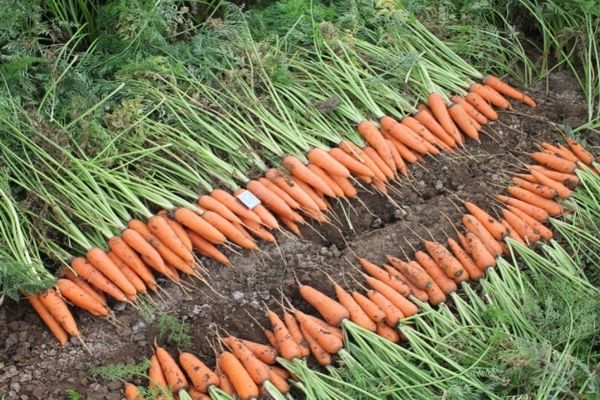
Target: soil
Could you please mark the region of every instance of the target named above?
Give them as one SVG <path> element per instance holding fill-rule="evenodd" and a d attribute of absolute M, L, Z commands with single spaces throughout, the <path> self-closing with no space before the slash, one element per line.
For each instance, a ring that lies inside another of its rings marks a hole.
<path fill-rule="evenodd" d="M 492 194 L 501 192 L 507 184 L 507 174 L 518 170 L 522 162 L 528 163 L 527 155 L 540 141 L 559 141 L 559 133 L 545 119 L 577 126 L 585 121 L 585 103 L 576 83 L 568 73 L 560 72 L 539 83 L 529 91 L 540 104 L 534 110 L 515 105 L 515 110 L 500 113 L 500 122 L 488 124 L 480 144 L 469 142 L 464 150 L 427 159 L 423 165 L 412 165 L 410 180 L 400 180 L 391 187 L 389 198 L 362 189 L 358 199 L 335 204 L 334 224 L 304 227 L 302 240 L 279 233 L 277 246 L 262 244 L 260 251 L 229 254 L 232 266 L 222 266 L 205 259 L 201 260 L 206 270 L 206 282 L 187 280 L 185 291 L 170 282 L 161 282 L 163 299 L 153 297 L 158 306 L 150 319 L 132 306 L 116 305 L 114 309 L 119 323 L 115 324 L 78 311 L 76 317 L 90 355 L 76 339 L 61 349 L 25 301 L 18 304 L 7 301 L 0 309 L 0 396 L 4 393 L 6 399 L 64 399 L 66 389 L 74 389 L 88 400 L 121 399 L 121 382 L 108 382 L 90 375 L 90 367 L 121 363 L 138 363 L 151 354 L 151 346 L 159 332 L 154 318 L 161 313 L 176 315 L 191 325 L 192 345 L 182 349 L 194 353 L 210 364 L 213 360 L 213 348 L 218 328 L 247 339 L 264 342 L 264 338 L 259 323 L 265 323 L 263 303 L 276 310 L 283 294 L 300 309 L 312 312 L 298 297 L 296 279 L 331 294 L 332 289 L 323 272 L 349 287 L 357 288 L 360 280 L 355 260 L 357 255 L 379 264 L 384 262 L 386 254 L 402 257 L 404 253 L 411 255 L 422 239 L 432 237 L 441 242 L 453 232 L 452 223 L 458 223 L 462 212 L 456 205 L 459 200 L 470 200 L 493 211 Z M 159 337 L 157 341 L 176 355 L 177 346 Z M 598 144 L 598 137 L 589 140 Z"/>

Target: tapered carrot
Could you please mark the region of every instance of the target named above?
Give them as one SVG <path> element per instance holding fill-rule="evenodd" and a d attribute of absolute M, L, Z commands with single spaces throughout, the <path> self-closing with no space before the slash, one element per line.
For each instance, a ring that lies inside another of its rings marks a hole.
<path fill-rule="evenodd" d="M 390 147 L 394 161 L 395 162 L 397 171 L 399 171 L 403 176 L 408 177 L 408 170 L 404 161 L 400 153 L 397 148 L 392 141 L 388 139 L 388 143 Z"/>
<path fill-rule="evenodd" d="M 293 233 L 298 237 L 299 237 L 303 236 L 301 234 L 300 227 L 293 221 L 283 218 L 281 218 L 281 222 L 285 225 L 287 229 Z"/>
<path fill-rule="evenodd" d="M 175 220 L 183 225 L 190 230 L 205 238 L 213 243 L 220 244 L 226 242 L 226 237 L 216 228 L 192 210 L 185 208 L 178 208 L 174 213 Z"/>
<path fill-rule="evenodd" d="M 427 102 L 433 114 L 447 133 L 451 135 L 456 142 L 462 143 L 462 138 L 461 134 L 459 130 L 452 119 L 449 113 L 448 108 L 444 99 L 439 93 L 433 93 L 428 96 Z"/>
<path fill-rule="evenodd" d="M 428 296 L 425 290 L 421 289 L 416 286 L 403 274 L 397 269 L 389 265 L 385 264 L 384 268 L 394 280 L 401 281 L 409 287 L 410 291 L 409 295 L 411 295 L 415 297 L 421 301 L 428 301 Z"/>
<path fill-rule="evenodd" d="M 109 247 L 113 253 L 129 267 L 150 287 L 156 288 L 156 282 L 151 272 L 142 260 L 124 240 L 124 239 L 118 236 L 113 236 L 108 242 Z"/>
<path fill-rule="evenodd" d="M 352 297 L 361 308 L 369 317 L 372 321 L 377 322 L 382 322 L 385 318 L 385 314 L 382 309 L 367 297 L 358 292 L 352 292 Z"/>
<path fill-rule="evenodd" d="M 194 232 L 188 229 L 188 234 L 192 242 L 194 249 L 204 256 L 211 258 L 220 263 L 226 265 L 230 264 L 230 260 L 210 242 Z"/>
<path fill-rule="evenodd" d="M 276 240 L 274 236 L 262 225 L 253 221 L 247 220 L 243 220 L 244 226 L 240 225 L 237 226 L 238 230 L 243 233 L 247 233 L 246 229 L 253 235 L 262 240 L 274 243 Z M 248 237 L 252 240 L 252 235 Z"/>
<path fill-rule="evenodd" d="M 430 112 L 430 111 L 425 108 L 421 109 L 414 115 L 415 119 L 425 126 L 425 127 L 442 141 L 451 148 L 456 145 L 456 141 L 452 135 L 451 135 L 444 129 Z"/>
<path fill-rule="evenodd" d="M 259 216 L 262 224 L 268 228 L 273 229 L 278 229 L 279 225 L 277 220 L 269 210 L 261 204 L 259 204 L 252 209 L 254 213 Z M 240 191 L 236 191 L 236 195 L 237 193 Z"/>
<path fill-rule="evenodd" d="M 323 328 L 332 335 L 336 337 L 337 339 L 342 340 L 343 340 L 343 334 L 341 329 L 334 326 L 321 319 L 311 315 L 307 315 L 307 318 L 311 319 L 313 321 L 318 325 Z"/>
<path fill-rule="evenodd" d="M 400 340 L 400 336 L 396 330 L 387 325 L 383 323 L 379 323 L 377 324 L 377 328 L 376 330 L 377 334 L 385 338 L 394 343 L 398 343 Z"/>
<path fill-rule="evenodd" d="M 565 186 L 570 189 L 575 189 L 579 184 L 579 178 L 574 174 L 563 173 L 551 170 L 539 165 L 527 165 L 527 167 L 531 172 L 535 171 L 540 173 L 553 180 L 561 183 Z"/>
<path fill-rule="evenodd" d="M 458 104 L 453 104 L 448 110 L 451 117 L 455 123 L 460 129 L 463 132 L 471 139 L 480 142 L 478 130 L 476 124 L 477 122 L 472 120 L 472 118 L 470 117 L 462 106 Z"/>
<path fill-rule="evenodd" d="M 383 295 L 391 302 L 402 311 L 403 314 L 407 317 L 411 316 L 418 312 L 418 309 L 416 305 L 397 292 L 392 288 L 383 282 L 371 277 L 366 276 L 367 283 L 375 290 L 379 292 Z"/>
<path fill-rule="evenodd" d="M 573 174 L 577 166 L 575 163 L 553 155 L 548 153 L 540 152 L 535 152 L 530 154 L 531 158 L 538 163 L 551 170 L 557 171 L 563 173 Z"/>
<path fill-rule="evenodd" d="M 558 147 L 546 142 L 542 142 L 541 146 L 544 152 L 560 157 L 572 162 L 576 163 L 579 161 L 578 157 L 567 148 L 563 146 L 562 147 Z"/>
<path fill-rule="evenodd" d="M 147 290 L 146 286 L 142 279 L 123 261 L 119 258 L 110 250 L 107 254 L 108 256 L 113 262 L 121 271 L 126 278 L 133 286 L 138 293 L 145 293 Z"/>
<path fill-rule="evenodd" d="M 553 232 L 548 228 L 536 220 L 520 210 L 516 208 L 511 206 L 507 206 L 507 209 L 523 220 L 526 224 L 530 225 L 541 237 L 543 239 L 547 241 L 553 237 Z"/>
<path fill-rule="evenodd" d="M 468 102 L 462 97 L 458 95 L 452 95 L 451 100 L 456 104 L 461 105 L 466 112 L 480 124 L 483 125 L 487 124 L 488 120 L 485 116 L 476 109 L 473 105 Z"/>
<path fill-rule="evenodd" d="M 309 346 L 311 353 L 319 365 L 324 366 L 329 366 L 332 362 L 332 358 L 330 354 L 322 348 L 315 338 L 306 331 L 306 329 L 300 326 L 301 331 L 303 335 Z"/>
<path fill-rule="evenodd" d="M 474 261 L 464 249 L 452 238 L 448 238 L 448 246 L 458 261 L 460 262 L 467 273 L 469 278 L 473 280 L 477 280 L 481 279 L 484 275 L 481 269 L 478 268 Z"/>
<path fill-rule="evenodd" d="M 214 212 L 210 211 L 206 211 L 203 215 L 203 219 L 214 227 L 226 237 L 230 241 L 246 249 L 254 249 L 257 247 L 255 242 L 249 239 L 231 222 Z"/>
<path fill-rule="evenodd" d="M 350 177 L 350 171 L 341 163 L 337 160 L 329 153 L 322 149 L 318 148 L 314 148 L 308 152 L 307 157 L 310 162 L 318 166 L 324 170 L 327 174 L 332 175 L 344 177 Z"/>
<path fill-rule="evenodd" d="M 386 134 L 389 143 L 391 143 L 396 150 L 396 151 L 404 161 L 404 160 L 410 164 L 416 163 L 418 160 L 418 156 L 405 146 L 405 145 Z"/>
<path fill-rule="evenodd" d="M 423 139 L 412 131 L 407 126 L 403 125 L 394 119 L 388 116 L 383 116 L 380 120 L 381 125 L 384 130 L 401 143 L 413 150 L 421 154 L 426 154 L 428 152 Z"/>
<path fill-rule="evenodd" d="M 90 264 L 98 270 L 119 288 L 124 294 L 132 296 L 136 294 L 136 290 L 131 283 L 127 279 L 121 271 L 108 256 L 104 251 L 98 248 L 92 248 L 87 251 L 86 257 Z"/>
<path fill-rule="evenodd" d="M 515 214 L 508 210 L 503 209 L 503 214 L 505 219 L 513 228 L 517 233 L 521 237 L 532 245 L 538 242 L 541 238 L 538 231 L 529 225 L 519 217 Z"/>
<path fill-rule="evenodd" d="M 368 290 L 367 293 L 368 299 L 372 301 L 384 314 L 385 318 L 385 322 L 391 326 L 396 326 L 400 320 L 404 318 L 404 315 L 400 309 L 389 300 L 382 294 L 375 290 Z"/>
<path fill-rule="evenodd" d="M 515 207 L 520 209 L 532 217 L 541 222 L 548 220 L 549 214 L 544 210 L 536 206 L 530 204 L 526 202 L 514 198 L 501 195 L 494 196 L 500 201 L 508 205 L 511 205 Z"/>
<path fill-rule="evenodd" d="M 357 125 L 357 130 L 369 145 L 374 149 L 389 168 L 393 168 L 394 162 L 388 145 L 383 136 L 379 130 L 372 122 L 367 120 L 364 120 Z"/>
<path fill-rule="evenodd" d="M 271 365 L 275 363 L 278 355 L 277 351 L 274 347 L 267 345 L 246 340 L 241 339 L 245 346 L 252 351 L 257 358 L 266 364 Z"/>
<path fill-rule="evenodd" d="M 404 296 L 406 297 L 410 295 L 411 292 L 409 286 L 404 282 L 398 279 L 393 278 L 389 273 L 376 265 L 370 262 L 363 258 L 359 258 L 359 261 L 364 270 L 371 276 L 384 282 Z"/>
<path fill-rule="evenodd" d="M 549 215 L 554 217 L 562 214 L 563 210 L 560 204 L 552 200 L 547 199 L 528 191 L 518 187 L 511 186 L 507 188 L 508 193 L 512 196 L 518 199 L 528 203 L 542 209 L 546 211 Z"/>
<path fill-rule="evenodd" d="M 385 161 L 381 158 L 374 148 L 370 147 L 371 146 L 366 146 L 363 150 L 368 157 L 372 160 L 383 173 L 388 180 L 391 180 L 395 178 L 394 172 L 396 168 L 395 162 L 392 163 L 393 169 L 389 167 Z M 387 146 L 387 140 L 383 139 L 386 143 Z M 391 156 L 391 157 L 393 161 L 393 156 Z M 391 155 L 391 149 L 390 152 Z"/>
<path fill-rule="evenodd" d="M 322 197 L 320 197 L 318 193 L 311 186 L 293 176 L 292 180 L 295 186 L 299 187 L 307 196 L 311 198 L 312 203 L 316 204 L 319 211 L 325 211 L 328 209 L 328 205 Z M 306 209 L 308 212 L 313 211 L 313 208 Z"/>
<path fill-rule="evenodd" d="M 502 248 L 496 240 L 486 228 L 473 216 L 469 214 L 464 214 L 462 220 L 463 224 L 468 231 L 472 233 L 480 239 L 486 247 L 490 253 L 494 256 L 499 256 L 502 252 Z"/>
<path fill-rule="evenodd" d="M 90 296 L 99 303 L 105 306 L 107 305 L 106 298 L 103 293 L 103 292 L 95 288 L 88 283 L 80 276 L 76 276 L 74 272 L 70 269 L 65 269 L 64 274 L 64 278 L 68 279 L 75 283 L 82 289 Z"/>
<path fill-rule="evenodd" d="M 257 385 L 260 385 L 270 378 L 270 371 L 268 366 L 261 361 L 244 345 L 242 341 L 236 338 L 230 337 L 225 342 L 226 344 L 234 355 L 241 363 L 252 379 Z"/>
<path fill-rule="evenodd" d="M 295 220 L 296 217 L 291 208 L 283 199 L 273 192 L 260 182 L 255 180 L 251 180 L 246 184 L 246 188 L 252 192 L 263 204 L 277 214 L 292 220 Z"/>
<path fill-rule="evenodd" d="M 150 366 L 148 371 L 149 385 L 150 388 L 159 388 L 165 390 L 168 388 L 168 384 L 161 366 L 157 356 L 154 354 L 150 360 Z"/>
<path fill-rule="evenodd" d="M 302 328 L 311 336 L 315 339 L 320 346 L 326 351 L 331 354 L 335 354 L 343 347 L 343 343 L 341 339 L 332 334 L 332 332 L 324 326 L 317 323 L 311 318 L 310 318 L 305 314 L 300 311 L 296 310 L 295 315 Z"/>
<path fill-rule="evenodd" d="M 539 183 L 534 183 L 524 179 L 517 177 L 512 177 L 512 183 L 521 188 L 527 190 L 545 198 L 550 199 L 554 199 L 558 195 L 556 191 L 549 186 Z"/>
<path fill-rule="evenodd" d="M 269 369 L 270 376 L 269 374 L 269 380 L 271 384 L 276 387 L 279 392 L 283 394 L 285 394 L 289 392 L 291 388 L 290 385 L 285 378 L 281 377 L 271 366 Z"/>
<path fill-rule="evenodd" d="M 142 237 L 142 235 L 133 229 L 127 228 L 122 233 L 122 238 L 131 248 L 137 252 L 145 263 L 156 271 L 162 273 L 165 269 L 164 261 L 156 249 Z"/>
<path fill-rule="evenodd" d="M 143 398 L 139 392 L 139 389 L 135 385 L 128 383 L 126 383 L 124 387 L 124 393 L 126 400 L 143 400 Z"/>
<path fill-rule="evenodd" d="M 279 345 L 273 331 L 267 329 L 263 329 L 263 331 L 267 340 L 272 347 L 278 352 L 280 352 Z"/>
<path fill-rule="evenodd" d="M 503 219 L 501 223 L 506 226 L 509 233 L 508 237 L 509 237 L 514 240 L 523 245 L 527 245 L 525 242 L 514 229 L 507 221 Z"/>
<path fill-rule="evenodd" d="M 581 145 L 567 135 L 563 134 L 563 137 L 567 143 L 572 152 L 577 156 L 580 161 L 589 166 L 591 166 L 594 160 L 594 156 Z"/>
<path fill-rule="evenodd" d="M 422 268 L 439 287 L 445 294 L 453 293 L 457 288 L 455 281 L 451 279 L 445 274 L 437 263 L 426 253 L 422 251 L 418 251 L 415 253 L 415 257 L 418 263 Z"/>
<path fill-rule="evenodd" d="M 276 375 L 280 376 L 283 379 L 290 379 L 291 375 L 287 370 L 281 367 L 275 366 L 276 365 L 273 365 L 269 366 L 270 370 Z"/>
<path fill-rule="evenodd" d="M 427 141 L 441 148 L 442 149 L 450 151 L 451 147 L 435 135 L 424 125 L 415 118 L 411 116 L 408 116 L 403 119 L 401 123 L 416 133 L 422 138 Z"/>
<path fill-rule="evenodd" d="M 413 264 L 409 262 L 405 262 L 397 258 L 388 255 L 387 258 L 391 265 L 406 276 L 414 285 L 421 289 L 426 289 L 432 285 L 432 279 L 419 265 Z"/>
<path fill-rule="evenodd" d="M 465 233 L 466 247 L 474 262 L 477 267 L 482 271 L 484 271 L 495 266 L 496 262 L 494 255 L 490 252 L 478 236 L 470 232 Z"/>
<path fill-rule="evenodd" d="M 465 100 L 488 119 L 493 121 L 498 119 L 498 116 L 496 112 L 487 102 L 482 96 L 474 92 L 470 92 L 465 96 Z"/>
<path fill-rule="evenodd" d="M 223 351 L 218 358 L 218 363 L 219 367 L 227 377 L 241 400 L 246 400 L 258 398 L 259 394 L 259 390 L 258 387 L 240 361 L 231 352 Z"/>
<path fill-rule="evenodd" d="M 219 378 L 219 388 L 224 392 L 230 396 L 235 396 L 236 392 L 232 384 L 227 376 L 223 372 L 219 366 L 217 360 L 217 366 L 215 370 L 215 375 L 216 373 Z"/>
<path fill-rule="evenodd" d="M 199 359 L 191 353 L 182 352 L 179 356 L 179 362 L 196 389 L 206 394 L 211 386 L 219 386 L 219 377 Z"/>
<path fill-rule="evenodd" d="M 35 295 L 26 297 L 34 309 L 60 344 L 64 346 L 68 340 L 69 335 L 59 322 L 46 308 L 40 300 L 38 295 Z"/>
<path fill-rule="evenodd" d="M 83 257 L 77 257 L 71 261 L 71 267 L 76 271 L 78 275 L 82 277 L 100 290 L 106 293 L 119 301 L 124 302 L 128 300 L 125 294 L 99 271 L 94 267 Z"/>
<path fill-rule="evenodd" d="M 274 312 L 267 310 L 267 315 L 271 323 L 276 346 L 274 346 L 285 360 L 290 360 L 301 357 L 301 350 L 291 335 L 285 324 L 281 320 Z"/>
<path fill-rule="evenodd" d="M 483 82 L 487 85 L 493 88 L 500 93 L 504 95 L 520 101 L 527 105 L 531 107 L 535 107 L 536 105 L 535 101 L 528 96 L 494 76 L 489 75 L 484 78 Z"/>
<path fill-rule="evenodd" d="M 470 213 L 480 222 L 495 239 L 500 241 L 505 237 L 507 233 L 505 228 L 500 222 L 483 210 L 474 204 L 470 202 L 464 202 L 465 206 Z"/>
<path fill-rule="evenodd" d="M 335 194 L 336 197 L 344 197 L 344 192 L 341 187 L 337 184 L 336 180 L 324 170 L 320 167 L 315 164 L 308 163 L 308 168 L 320 177 L 324 181 L 325 181 Z M 344 177 L 341 178 L 345 179 Z"/>
<path fill-rule="evenodd" d="M 569 198 L 572 193 L 570 189 L 562 183 L 554 180 L 543 174 L 535 170 L 531 170 L 531 174 L 537 182 L 541 185 L 546 185 L 543 187 L 549 187 L 559 197 L 563 199 Z M 531 190 L 525 187 L 521 186 L 521 187 L 539 195 L 546 198 L 553 199 L 554 197 L 550 198 L 547 196 L 543 196 L 539 191 Z"/>
<path fill-rule="evenodd" d="M 307 285 L 300 285 L 299 290 L 302 298 L 314 307 L 323 317 L 329 324 L 336 326 L 340 324 L 343 319 L 349 318 L 349 312 L 341 304 L 327 296 L 321 292 Z"/>
<path fill-rule="evenodd" d="M 87 294 L 87 293 L 73 282 L 67 279 L 59 279 L 57 282 L 57 287 L 63 297 L 70 302 L 75 305 L 88 311 L 94 315 L 99 316 L 105 316 L 109 313 L 106 307 Z"/>
<path fill-rule="evenodd" d="M 250 210 L 236 198 L 236 197 L 225 191 L 220 189 L 216 189 L 209 195 L 224 205 L 235 214 L 239 217 L 254 221 L 260 223 L 260 219 L 255 213 Z"/>
<path fill-rule="evenodd" d="M 384 173 L 380 170 L 372 159 L 366 155 L 364 151 L 353 143 L 350 141 L 346 140 L 339 143 L 338 147 L 345 152 L 361 162 L 368 168 L 372 171 L 374 177 L 376 177 L 383 181 L 387 180 Z"/>
<path fill-rule="evenodd" d="M 189 263 L 193 261 L 193 255 L 181 241 L 175 232 L 167 222 L 166 218 L 159 215 L 155 215 L 149 219 L 147 225 L 151 233 L 159 239 L 166 246 L 183 260 Z"/>
<path fill-rule="evenodd" d="M 511 108 L 510 103 L 499 93 L 494 89 L 488 86 L 475 83 L 470 87 L 470 91 L 478 94 L 482 97 L 488 102 L 494 106 L 504 109 Z"/>
<path fill-rule="evenodd" d="M 311 209 L 315 211 L 319 210 L 318 206 L 307 193 L 303 191 L 301 187 L 295 184 L 293 180 L 284 178 L 284 175 L 279 170 L 272 168 L 265 173 L 265 178 L 273 183 L 288 194 L 291 197 L 302 207 L 306 209 Z"/>
<path fill-rule="evenodd" d="M 424 243 L 426 249 L 429 254 L 439 266 L 446 275 L 455 280 L 462 281 L 461 277 L 465 274 L 465 270 L 459 261 L 440 243 L 433 241 L 429 241 L 425 240 Z"/>
<path fill-rule="evenodd" d="M 165 378 L 169 387 L 176 393 L 181 389 L 188 388 L 189 384 L 185 375 L 171 355 L 162 347 L 156 346 L 155 353 L 163 372 Z"/>
<path fill-rule="evenodd" d="M 346 178 L 337 176 L 332 176 L 332 178 L 336 183 L 342 190 L 345 197 L 352 198 L 356 197 L 358 193 L 357 189 L 354 186 L 350 180 Z"/>
<path fill-rule="evenodd" d="M 308 344 L 305 340 L 300 330 L 300 327 L 294 316 L 288 312 L 284 312 L 283 320 L 291 336 L 295 340 L 299 347 L 301 352 L 301 358 L 309 357 L 310 351 Z"/>
<path fill-rule="evenodd" d="M 329 154 L 341 164 L 345 166 L 348 170 L 357 175 L 360 175 L 372 177 L 374 176 L 373 171 L 366 166 L 360 161 L 356 159 L 344 151 L 339 148 L 334 148 L 329 151 Z"/>
<path fill-rule="evenodd" d="M 282 159 L 282 164 L 291 174 L 307 184 L 314 187 L 321 192 L 329 196 L 334 197 L 335 195 L 330 187 L 319 177 L 307 168 L 301 161 L 296 158 L 292 156 L 287 156 Z"/>
<path fill-rule="evenodd" d="M 198 204 L 202 209 L 212 211 L 217 213 L 231 222 L 241 223 L 241 218 L 237 215 L 224 204 L 210 195 L 201 195 L 198 201 Z M 237 201 L 233 197 L 229 201 Z"/>
<path fill-rule="evenodd" d="M 336 283 L 334 285 L 337 297 L 339 301 L 348 311 L 350 316 L 350 320 L 365 329 L 372 331 L 376 331 L 376 325 L 362 309 L 358 303 L 354 300 L 352 296 Z"/>
<path fill-rule="evenodd" d="M 64 301 L 56 291 L 55 289 L 49 289 L 37 296 L 45 308 L 55 319 L 70 336 L 79 336 L 79 332 L 75 321 L 72 315 Z"/>
<path fill-rule="evenodd" d="M 430 288 L 426 289 L 426 295 L 427 293 L 429 303 L 433 305 L 437 305 L 445 301 L 446 300 L 446 296 L 439 286 L 434 281 L 434 283 Z"/>
<path fill-rule="evenodd" d="M 183 244 L 190 253 L 192 252 L 193 248 L 191 241 L 188 235 L 187 236 L 186 228 L 178 222 L 171 218 L 166 216 L 167 214 L 165 210 L 163 210 L 157 214 L 165 216 L 165 218 L 168 224 L 175 233 L 178 238 Z"/>

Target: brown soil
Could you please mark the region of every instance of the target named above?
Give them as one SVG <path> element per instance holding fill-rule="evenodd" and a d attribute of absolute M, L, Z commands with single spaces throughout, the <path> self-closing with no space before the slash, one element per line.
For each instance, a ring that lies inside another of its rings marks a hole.
<path fill-rule="evenodd" d="M 443 241 L 453 229 L 446 216 L 454 223 L 458 223 L 461 211 L 456 207 L 459 199 L 472 201 L 493 210 L 490 194 L 501 192 L 507 183 L 507 173 L 517 171 L 521 162 L 528 162 L 526 152 L 533 150 L 537 141 L 559 141 L 559 134 L 544 119 L 576 126 L 585 120 L 584 100 L 571 76 L 565 73 L 556 73 L 530 90 L 540 105 L 533 110 L 518 106 L 515 111 L 502 112 L 500 122 L 489 124 L 480 144 L 469 142 L 464 151 L 427 159 L 425 164 L 412 166 L 410 181 L 402 180 L 390 189 L 390 199 L 363 189 L 359 201 L 340 202 L 334 206 L 336 225 L 304 227 L 302 240 L 279 234 L 277 247 L 263 244 L 261 251 L 230 255 L 234 265 L 225 267 L 203 259 L 212 291 L 204 283 L 188 281 L 186 293 L 170 282 L 161 282 L 166 302 L 154 297 L 161 310 L 181 317 L 192 326 L 193 345 L 187 349 L 210 363 L 214 355 L 210 343 L 214 341 L 217 327 L 247 339 L 264 341 L 260 327 L 249 314 L 264 324 L 263 303 L 277 310 L 282 291 L 300 309 L 309 309 L 298 298 L 296 279 L 330 294 L 331 287 L 322 271 L 350 287 L 358 287 L 355 256 L 365 257 L 373 262 L 382 263 L 386 254 L 398 256 L 411 255 L 423 237 Z M 61 349 L 26 303 L 15 304 L 9 301 L 0 308 L 0 396 L 5 393 L 6 399 L 63 399 L 66 389 L 74 389 L 90 400 L 121 399 L 121 383 L 104 381 L 90 376 L 89 367 L 119 363 L 136 363 L 151 354 L 151 345 L 159 332 L 155 322 L 145 320 L 134 307 L 115 306 L 119 327 L 79 311 L 76 316 L 90 355 L 75 339 Z M 158 340 L 176 355 L 174 344 Z"/>

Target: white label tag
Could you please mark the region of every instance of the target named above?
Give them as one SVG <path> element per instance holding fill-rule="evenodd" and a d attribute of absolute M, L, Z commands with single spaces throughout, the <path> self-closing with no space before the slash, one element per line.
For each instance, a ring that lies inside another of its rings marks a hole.
<path fill-rule="evenodd" d="M 261 202 L 254 194 L 249 191 L 245 191 L 236 196 L 238 200 L 244 204 L 248 209 L 252 209 L 261 204 Z"/>

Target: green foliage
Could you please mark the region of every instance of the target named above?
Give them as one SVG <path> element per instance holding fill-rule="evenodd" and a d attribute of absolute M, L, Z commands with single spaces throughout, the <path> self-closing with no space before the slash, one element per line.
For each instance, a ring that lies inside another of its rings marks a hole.
<path fill-rule="evenodd" d="M 103 366 L 95 366 L 90 368 L 90 374 L 95 377 L 99 377 L 108 381 L 128 381 L 138 377 L 145 377 L 150 364 L 150 359 L 145 359 L 136 364 L 111 364 Z"/>
<path fill-rule="evenodd" d="M 190 335 L 191 328 L 190 324 L 177 316 L 168 314 L 162 314 L 157 317 L 156 323 L 159 329 L 159 337 L 165 339 L 170 343 L 174 344 L 181 349 L 189 348 L 192 344 L 193 337 Z"/>
<path fill-rule="evenodd" d="M 83 397 L 80 393 L 75 390 L 71 389 L 67 389 L 66 391 L 65 389 L 65 395 L 66 395 L 68 400 L 79 400 L 83 399 Z"/>

